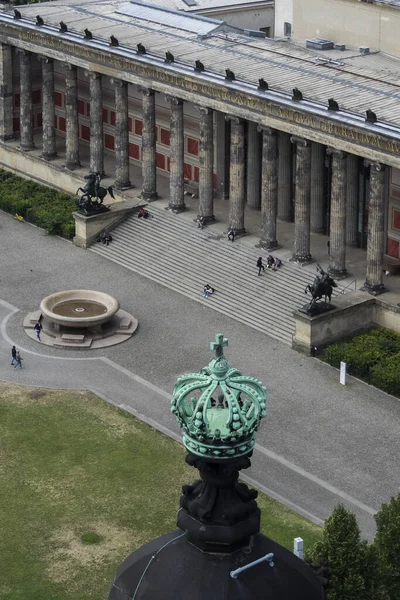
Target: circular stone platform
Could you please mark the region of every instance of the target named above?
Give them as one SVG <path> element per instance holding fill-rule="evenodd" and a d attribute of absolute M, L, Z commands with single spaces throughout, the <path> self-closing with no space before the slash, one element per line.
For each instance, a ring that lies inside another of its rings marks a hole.
<path fill-rule="evenodd" d="M 56 323 L 48 317 L 43 315 L 42 311 L 38 310 L 28 314 L 25 318 L 23 324 L 26 333 L 30 338 L 42 344 L 62 349 L 83 350 L 97 349 L 107 347 L 121 343 L 129 339 L 136 331 L 138 327 L 138 321 L 131 315 L 120 308 L 106 323 L 96 325 L 82 328 L 67 326 Z M 41 342 L 38 341 L 36 335 L 34 328 L 39 319 L 43 328 L 41 332 Z"/>

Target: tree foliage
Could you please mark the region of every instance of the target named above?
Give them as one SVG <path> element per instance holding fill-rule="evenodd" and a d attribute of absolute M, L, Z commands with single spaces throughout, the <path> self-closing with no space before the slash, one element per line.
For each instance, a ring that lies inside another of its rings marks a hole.
<path fill-rule="evenodd" d="M 375 515 L 375 519 L 377 526 L 377 532 L 374 541 L 379 563 L 382 580 L 386 595 L 387 600 L 400 600 L 400 493 L 395 499 L 393 496 L 388 504 L 383 504 L 379 512 Z"/>

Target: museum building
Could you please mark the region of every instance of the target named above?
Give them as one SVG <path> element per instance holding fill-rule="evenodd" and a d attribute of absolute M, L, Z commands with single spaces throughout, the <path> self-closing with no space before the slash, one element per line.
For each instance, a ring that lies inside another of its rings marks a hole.
<path fill-rule="evenodd" d="M 384 255 L 400 259 L 400 163 L 399 62 L 381 54 L 362 55 L 358 49 L 324 49 L 320 43 L 295 43 L 265 37 L 265 31 L 241 30 L 217 19 L 133 0 L 112 0 L 96 2 L 59 0 L 13 9 L 5 4 L 0 14 L 0 165 L 68 190 L 51 163 L 61 155 L 72 182 L 69 191 L 77 187 L 72 172 L 80 167 L 104 173 L 104 157 L 113 156 L 115 188 L 122 190 L 130 189 L 130 164 L 142 167 L 142 197 L 151 200 L 157 197 L 157 178 L 163 173 L 169 180 L 170 208 L 177 212 L 185 209 L 185 190 L 195 190 L 199 197 L 198 213 L 207 221 L 214 220 L 214 204 L 220 197 L 229 198 L 227 222 L 239 234 L 246 232 L 245 205 L 260 211 L 260 245 L 271 250 L 277 247 L 277 220 L 294 221 L 293 259 L 304 264 L 311 260 L 310 233 L 328 233 L 330 238 L 330 273 L 337 278 L 346 276 L 346 246 L 366 247 L 366 289 L 376 294 L 382 291 Z M 28 154 L 38 146 L 41 150 L 41 166 Z"/>

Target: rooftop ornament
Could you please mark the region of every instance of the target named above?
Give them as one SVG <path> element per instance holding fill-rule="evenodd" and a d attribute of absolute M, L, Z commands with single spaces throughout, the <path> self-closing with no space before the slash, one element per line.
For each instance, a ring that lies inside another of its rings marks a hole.
<path fill-rule="evenodd" d="M 93 37 L 92 32 L 88 29 L 86 28 L 84 31 L 84 39 L 90 40 L 94 38 Z"/>
<path fill-rule="evenodd" d="M 303 95 L 301 91 L 300 91 L 297 87 L 293 89 L 293 91 L 292 100 L 297 101 L 302 101 L 303 99 Z"/>
<path fill-rule="evenodd" d="M 173 63 L 175 59 L 173 54 L 171 52 L 167 51 L 166 53 L 164 62 L 169 64 Z"/>
<path fill-rule="evenodd" d="M 59 28 L 60 33 L 66 33 L 68 32 L 68 28 L 66 24 L 62 21 L 60 23 L 60 30 Z"/>
<path fill-rule="evenodd" d="M 137 53 L 141 55 L 145 55 L 146 54 L 146 50 L 145 46 L 141 43 L 138 43 L 137 46 Z"/>
<path fill-rule="evenodd" d="M 199 60 L 196 60 L 195 62 L 195 66 L 194 68 L 195 72 L 203 72 L 205 71 L 205 67 L 203 63 Z"/>
<path fill-rule="evenodd" d="M 227 68 L 225 72 L 226 74 L 225 80 L 228 81 L 232 82 L 233 81 L 236 79 L 235 76 L 234 72 Z"/>
<path fill-rule="evenodd" d="M 228 340 L 218 333 L 215 342 L 210 342 L 210 348 L 215 351 L 215 356 L 208 365 L 198 373 L 191 373 L 178 379 L 174 389 L 171 409 L 183 431 L 183 443 L 189 452 L 200 457 L 223 460 L 249 455 L 253 450 L 255 443 L 255 435 L 261 420 L 266 414 L 266 391 L 262 383 L 251 377 L 244 376 L 235 367 L 231 369 L 222 349 L 228 345 Z"/>
<path fill-rule="evenodd" d="M 376 123 L 378 119 L 376 113 L 369 109 L 366 112 L 366 122 L 372 123 Z"/>
<path fill-rule="evenodd" d="M 44 25 L 44 21 L 42 17 L 39 15 L 37 15 L 36 20 L 36 25 L 38 26 L 42 26 Z"/>
<path fill-rule="evenodd" d="M 22 16 L 20 11 L 16 9 L 14 9 L 14 19 L 22 19 Z"/>
<path fill-rule="evenodd" d="M 339 111 L 339 105 L 337 101 L 332 98 L 328 99 L 328 110 L 333 111 Z"/>
<path fill-rule="evenodd" d="M 113 35 L 111 35 L 110 38 L 110 46 L 114 47 L 118 47 L 119 46 L 119 42 L 117 38 Z"/>
<path fill-rule="evenodd" d="M 268 83 L 264 80 L 266 79 L 261 78 L 259 79 L 259 83 L 258 90 L 261 91 L 267 91 L 269 88 Z"/>

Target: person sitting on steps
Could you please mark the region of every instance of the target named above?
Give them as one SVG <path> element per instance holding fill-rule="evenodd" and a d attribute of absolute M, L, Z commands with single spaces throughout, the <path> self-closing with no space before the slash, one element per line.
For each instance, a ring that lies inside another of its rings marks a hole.
<path fill-rule="evenodd" d="M 147 219 L 151 217 L 150 213 L 146 209 L 142 207 L 139 211 L 138 216 L 138 218 L 142 218 Z"/>
<path fill-rule="evenodd" d="M 278 258 L 276 257 L 274 260 L 274 262 L 271 267 L 273 271 L 276 271 L 278 267 L 280 267 L 282 263 L 282 261 Z"/>
<path fill-rule="evenodd" d="M 268 255 L 266 262 L 266 266 L 267 268 L 271 268 L 274 263 L 274 257 L 272 255 Z"/>
<path fill-rule="evenodd" d="M 203 295 L 206 299 L 207 298 L 214 293 L 215 290 L 208 284 L 207 284 L 204 286 Z"/>

